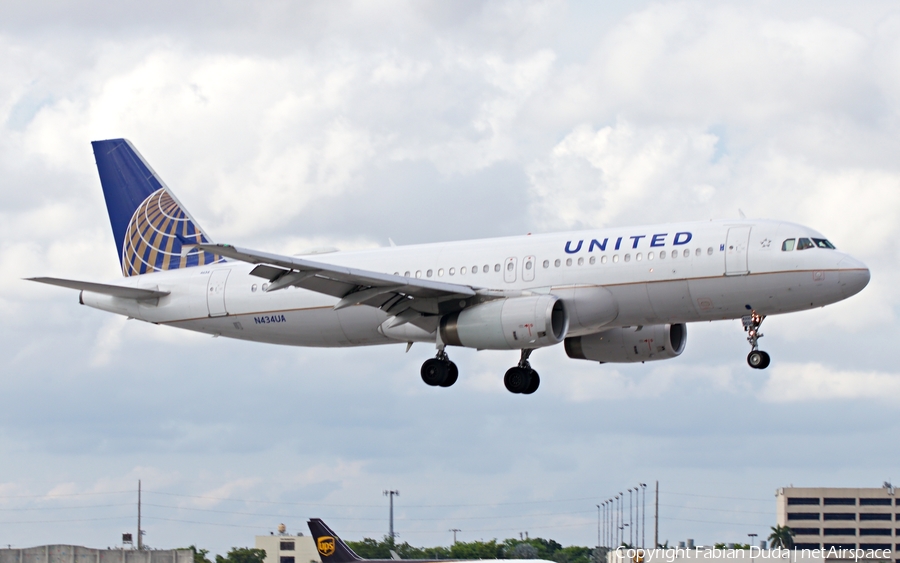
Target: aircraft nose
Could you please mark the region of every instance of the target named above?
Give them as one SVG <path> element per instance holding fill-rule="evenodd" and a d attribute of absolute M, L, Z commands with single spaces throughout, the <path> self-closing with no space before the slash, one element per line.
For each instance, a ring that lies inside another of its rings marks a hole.
<path fill-rule="evenodd" d="M 845 298 L 859 293 L 870 282 L 870 272 L 866 265 L 860 261 L 850 257 L 845 257 L 838 263 L 839 273 L 839 278 L 842 292 Z"/>

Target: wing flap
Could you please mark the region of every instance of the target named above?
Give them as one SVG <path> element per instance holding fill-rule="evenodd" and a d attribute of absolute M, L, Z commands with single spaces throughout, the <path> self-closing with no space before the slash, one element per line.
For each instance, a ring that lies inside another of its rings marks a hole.
<path fill-rule="evenodd" d="M 119 286 L 115 285 L 64 279 L 49 277 L 33 277 L 25 280 L 38 282 L 67 288 L 114 296 L 127 299 L 144 300 L 156 299 L 169 295 L 169 291 L 163 291 Z"/>

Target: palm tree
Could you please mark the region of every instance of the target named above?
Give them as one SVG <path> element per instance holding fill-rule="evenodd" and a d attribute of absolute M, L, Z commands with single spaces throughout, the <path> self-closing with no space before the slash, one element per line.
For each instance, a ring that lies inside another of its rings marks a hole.
<path fill-rule="evenodd" d="M 778 525 L 771 528 L 772 532 L 768 537 L 771 548 L 779 547 L 787 549 L 791 549 L 794 544 L 793 539 L 794 533 L 789 526 L 784 526 Z"/>

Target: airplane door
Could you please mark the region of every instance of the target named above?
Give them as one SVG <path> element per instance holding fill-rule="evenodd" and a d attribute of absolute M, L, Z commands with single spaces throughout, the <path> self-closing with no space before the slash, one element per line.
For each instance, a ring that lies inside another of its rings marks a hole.
<path fill-rule="evenodd" d="M 510 257 L 505 260 L 504 269 L 504 279 L 506 283 L 511 283 L 516 281 L 517 273 L 516 275 L 517 257 Z"/>
<path fill-rule="evenodd" d="M 523 261 L 523 266 L 522 277 L 523 281 L 530 282 L 534 280 L 535 272 L 535 256 L 526 256 Z"/>
<path fill-rule="evenodd" d="M 743 275 L 748 273 L 748 250 L 751 227 L 747 226 L 744 227 L 733 227 L 728 230 L 726 241 L 725 256 L 725 275 Z"/>
<path fill-rule="evenodd" d="M 207 300 L 209 316 L 213 317 L 228 315 L 225 304 L 225 287 L 227 278 L 230 272 L 229 268 L 220 270 L 215 270 L 211 273 L 208 281 Z"/>

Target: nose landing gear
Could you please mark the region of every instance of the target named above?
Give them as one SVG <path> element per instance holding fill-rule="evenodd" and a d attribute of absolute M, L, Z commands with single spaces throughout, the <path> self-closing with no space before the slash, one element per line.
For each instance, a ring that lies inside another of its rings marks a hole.
<path fill-rule="evenodd" d="M 748 334 L 747 340 L 750 344 L 752 349 L 747 358 L 748 365 L 752 368 L 757 369 L 764 369 L 768 367 L 770 363 L 770 358 L 769 354 L 758 349 L 758 339 L 764 336 L 758 331 L 765 317 L 753 310 L 750 315 L 742 318 L 743 328 Z"/>
<path fill-rule="evenodd" d="M 532 394 L 537 390 L 540 384 L 540 378 L 537 372 L 532 369 L 528 360 L 533 350 L 531 349 L 522 349 L 519 364 L 511 368 L 507 371 L 504 377 L 504 383 L 508 391 L 515 394 Z"/>
<path fill-rule="evenodd" d="M 450 387 L 458 380 L 458 369 L 455 363 L 451 362 L 444 349 L 439 349 L 437 356 L 424 362 L 420 371 L 423 381 L 430 386 Z"/>

